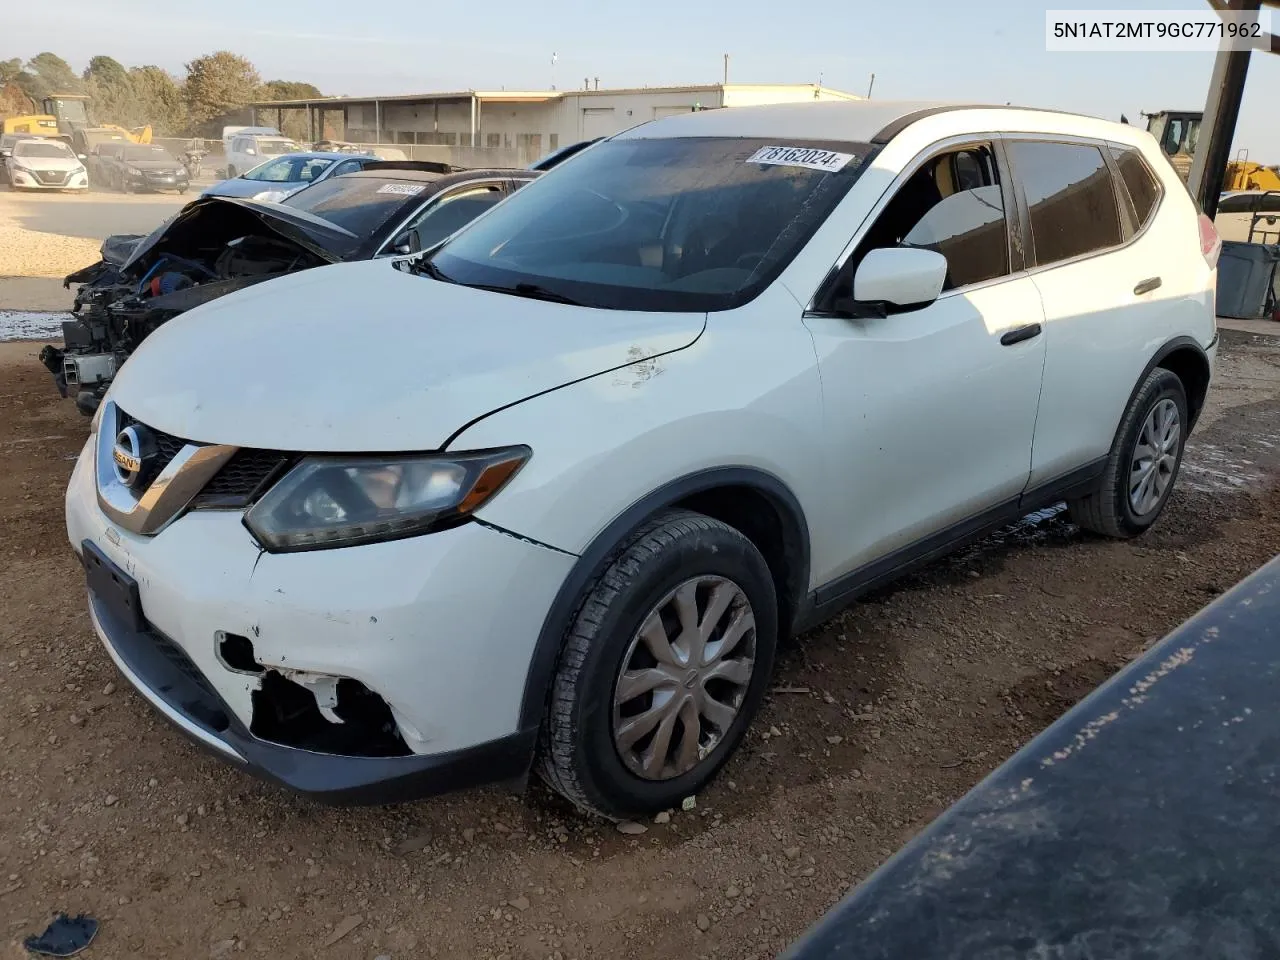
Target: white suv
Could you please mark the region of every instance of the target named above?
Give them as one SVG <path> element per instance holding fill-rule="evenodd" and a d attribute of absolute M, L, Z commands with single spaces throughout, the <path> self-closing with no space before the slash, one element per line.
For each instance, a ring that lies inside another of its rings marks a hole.
<path fill-rule="evenodd" d="M 101 407 L 66 494 L 69 538 L 86 563 L 91 616 L 112 658 L 143 695 L 195 740 L 256 773 L 328 800 L 381 802 L 522 776 L 533 767 L 578 805 L 615 817 L 663 809 L 700 790 L 739 743 L 767 688 L 777 645 L 905 569 L 1026 512 L 1066 498 L 1078 523 L 1108 536 L 1134 536 L 1153 524 L 1170 496 L 1186 437 L 1204 403 L 1217 336 L 1213 308 L 1218 239 L 1151 138 L 1135 128 L 1056 112 L 861 102 L 771 106 L 695 113 L 643 125 L 598 144 L 515 194 L 423 257 L 328 266 L 265 283 L 188 312 L 155 332 L 125 365 Z"/>

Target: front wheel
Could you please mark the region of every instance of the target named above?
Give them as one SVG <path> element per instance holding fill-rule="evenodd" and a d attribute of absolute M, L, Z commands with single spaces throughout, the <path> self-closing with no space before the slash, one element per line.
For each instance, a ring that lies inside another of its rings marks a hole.
<path fill-rule="evenodd" d="M 1108 459 L 1100 486 L 1095 492 L 1069 503 L 1072 519 L 1083 528 L 1109 537 L 1128 538 L 1145 532 L 1161 514 L 1172 492 L 1180 466 L 1189 425 L 1188 407 L 1185 389 L 1179 377 L 1168 369 L 1156 368 L 1146 378 L 1135 395 L 1123 418 Z"/>
<path fill-rule="evenodd" d="M 613 555 L 603 573 L 589 586 L 565 640 L 540 741 L 538 770 L 553 787 L 578 806 L 613 819 L 656 812 L 677 805 L 707 784 L 741 741 L 769 683 L 777 637 L 777 601 L 769 568 L 755 545 L 734 528 L 703 515 L 685 511 L 667 511 L 641 527 Z"/>

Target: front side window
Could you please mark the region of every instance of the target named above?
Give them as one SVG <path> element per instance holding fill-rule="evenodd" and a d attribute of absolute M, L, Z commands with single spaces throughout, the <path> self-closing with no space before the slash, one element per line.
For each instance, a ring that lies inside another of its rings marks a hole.
<path fill-rule="evenodd" d="M 558 168 L 518 191 L 494 213 L 458 234 L 431 257 L 431 266 L 447 280 L 501 290 L 537 289 L 593 307 L 658 311 L 727 310 L 752 300 L 785 268 L 849 190 L 875 148 L 865 143 L 719 138 L 612 139 L 582 153 L 568 169 Z"/>
<path fill-rule="evenodd" d="M 998 278 L 1010 272 L 1008 232 L 997 162 L 988 144 L 948 152 L 929 159 L 907 180 L 883 210 L 857 248 L 847 269 L 852 272 L 869 250 L 890 247 L 915 247 L 933 250 L 947 257 L 948 270 L 944 291 Z"/>
<path fill-rule="evenodd" d="M 457 231 L 503 199 L 504 194 L 499 184 L 487 184 L 469 187 L 443 197 L 430 205 L 407 225 L 406 231 L 415 230 L 417 234 L 417 250 L 428 249 Z"/>
<path fill-rule="evenodd" d="M 1156 177 L 1147 165 L 1140 150 L 1136 148 L 1112 145 L 1110 149 L 1130 199 L 1133 205 L 1137 229 L 1142 229 L 1153 214 L 1160 196 L 1160 186 Z"/>
<path fill-rule="evenodd" d="M 1094 145 L 1035 141 L 1013 141 L 1008 146 L 1014 174 L 1022 183 L 1030 215 L 1035 264 L 1043 266 L 1118 245 L 1122 238 L 1116 194 L 1109 169 L 1098 147 Z"/>

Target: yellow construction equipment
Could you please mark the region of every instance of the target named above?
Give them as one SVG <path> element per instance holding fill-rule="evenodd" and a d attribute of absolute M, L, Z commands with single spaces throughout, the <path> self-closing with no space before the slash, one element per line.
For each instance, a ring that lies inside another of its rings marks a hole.
<path fill-rule="evenodd" d="M 117 134 L 134 143 L 146 144 L 152 142 L 152 127 L 148 125 L 130 130 L 114 124 L 94 124 L 90 110 L 92 98 L 79 94 L 54 94 L 41 101 L 47 116 L 38 119 L 54 119 L 57 134 L 69 139 L 77 152 L 88 153 L 86 133 L 104 133 Z"/>
<path fill-rule="evenodd" d="M 0 133 L 6 134 L 27 133 L 35 136 L 58 137 L 58 125 L 54 116 L 29 114 L 3 118 L 0 122 Z"/>
<path fill-rule="evenodd" d="M 1203 117 L 1202 112 L 1165 110 L 1142 115 L 1148 118 L 1147 130 L 1158 142 L 1184 181 L 1188 179 Z M 1241 151 L 1241 155 L 1228 163 L 1222 191 L 1255 191 L 1280 190 L 1280 167 L 1264 165 L 1247 160 L 1247 151 Z"/>

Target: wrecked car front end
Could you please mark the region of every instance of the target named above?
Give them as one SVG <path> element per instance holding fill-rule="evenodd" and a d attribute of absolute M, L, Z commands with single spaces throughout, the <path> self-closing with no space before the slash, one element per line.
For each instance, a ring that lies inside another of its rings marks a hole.
<path fill-rule="evenodd" d="M 526 611 L 549 604 L 574 558 L 477 523 L 359 547 L 360 575 L 354 578 L 349 550 L 266 553 L 244 527 L 242 505 L 296 462 L 296 456 L 275 451 L 187 443 L 134 421 L 108 399 L 71 479 L 66 498 L 67 533 L 86 569 L 91 620 L 104 646 L 127 680 L 165 717 L 196 743 L 249 772 L 327 803 L 388 803 L 523 776 L 531 759 L 536 732 L 517 723 L 526 664 L 494 654 L 525 634 L 531 640 L 541 624 Z M 116 458 L 117 436 L 132 426 L 140 440 L 140 470 L 181 476 L 158 496 L 135 501 L 122 485 L 133 462 Z M 519 587 L 519 603 L 467 604 L 477 570 Z M 160 527 L 157 531 L 122 516 L 137 502 Z M 495 699 L 481 715 L 474 708 L 475 691 L 492 689 Z M 432 583 L 432 597 L 423 599 L 421 577 Z"/>
<path fill-rule="evenodd" d="M 195 200 L 149 236 L 116 235 L 104 241 L 99 262 L 65 277 L 64 286 L 78 286 L 73 308 L 74 319 L 63 323 L 64 347 L 46 346 L 39 355 L 63 397 L 72 397 L 83 414 L 93 415 L 117 371 L 143 340 L 164 323 L 194 307 L 277 276 L 341 260 L 338 250 L 350 247 L 355 239 L 348 231 L 303 212 L 242 199 L 212 197 Z"/>

